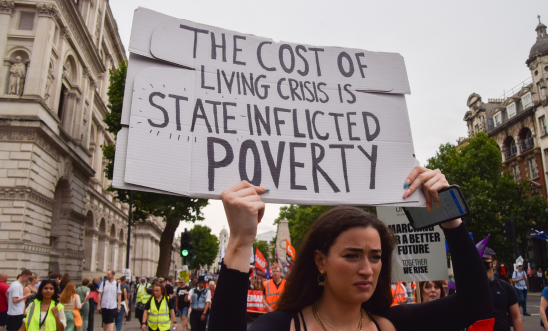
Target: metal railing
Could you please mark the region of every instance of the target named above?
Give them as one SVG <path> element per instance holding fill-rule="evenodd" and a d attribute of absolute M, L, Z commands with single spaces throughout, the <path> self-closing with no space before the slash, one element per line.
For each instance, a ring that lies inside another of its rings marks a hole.
<path fill-rule="evenodd" d="M 510 148 L 505 151 L 504 150 L 505 160 L 507 160 L 516 156 L 517 154 L 517 147 L 515 146 L 511 146 Z"/>
<path fill-rule="evenodd" d="M 507 91 L 505 90 L 503 94 L 498 98 L 500 99 L 505 99 L 512 96 L 520 91 L 523 87 L 529 85 L 531 82 L 532 84 L 532 77 L 529 77 L 517 85 L 513 87 L 509 90 Z"/>
<path fill-rule="evenodd" d="M 532 137 L 526 139 L 520 143 L 520 152 L 522 153 L 531 149 L 534 148 L 534 141 Z"/>

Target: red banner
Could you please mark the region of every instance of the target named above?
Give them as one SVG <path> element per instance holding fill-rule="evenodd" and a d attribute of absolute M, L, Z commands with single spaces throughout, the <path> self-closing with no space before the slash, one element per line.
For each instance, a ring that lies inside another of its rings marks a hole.
<path fill-rule="evenodd" d="M 248 290 L 247 305 L 247 312 L 252 313 L 267 313 L 268 311 L 266 307 L 264 306 L 263 301 L 263 292 L 261 291 L 252 290 Z"/>
<path fill-rule="evenodd" d="M 257 247 L 255 254 L 255 265 L 256 269 L 260 269 L 264 273 L 266 272 L 265 269 L 267 266 L 267 262 L 263 255 Z"/>
<path fill-rule="evenodd" d="M 286 240 L 286 250 L 287 256 L 286 254 L 287 259 L 287 262 L 291 265 L 293 265 L 296 257 L 296 253 L 295 250 L 288 240 Z"/>

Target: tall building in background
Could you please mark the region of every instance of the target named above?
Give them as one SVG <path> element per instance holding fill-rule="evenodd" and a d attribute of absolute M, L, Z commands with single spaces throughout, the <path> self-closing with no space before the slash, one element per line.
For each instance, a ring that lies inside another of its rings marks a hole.
<path fill-rule="evenodd" d="M 469 137 L 480 131 L 485 132 L 496 140 L 502 153 L 503 171 L 511 173 L 516 181 L 523 179 L 530 180 L 531 194 L 540 194 L 546 199 L 547 193 L 546 184 L 548 180 L 548 130 L 547 126 L 548 106 L 547 90 L 548 82 L 548 38 L 546 25 L 542 24 L 539 16 L 539 23 L 535 29 L 537 37 L 525 63 L 530 71 L 530 77 L 498 98 L 490 99 L 485 103 L 479 94 L 472 93 L 466 102 L 469 109 L 463 117 L 467 124 Z M 530 250 L 527 258 L 534 269 L 540 267 L 545 268 L 548 264 L 546 242 L 532 238 L 529 243 Z M 545 220 L 538 220 L 536 229 L 548 231 L 548 225 Z M 466 144 L 466 138 L 459 138 L 459 144 Z"/>
<path fill-rule="evenodd" d="M 0 54 L 3 58 L 0 79 L 0 268 L 13 279 L 22 268 L 28 268 L 44 277 L 48 271 L 68 272 L 73 279 L 104 273 L 108 269 L 122 271 L 126 263 L 128 206 L 117 201 L 107 189 L 110 184 L 103 171 L 106 163 L 100 146 L 115 144 L 113 135 L 105 131 L 103 119 L 108 110 L 109 69 L 115 70 L 126 57 L 116 23 L 107 0 L 62 0 L 24 1 L 0 0 Z M 164 225 L 161 219 L 151 217 L 145 222 L 140 222 L 132 233 L 130 267 L 134 275 L 155 275 L 158 258 L 160 238 Z M 179 268 L 180 260 L 177 247 L 172 254 L 172 272 Z"/>

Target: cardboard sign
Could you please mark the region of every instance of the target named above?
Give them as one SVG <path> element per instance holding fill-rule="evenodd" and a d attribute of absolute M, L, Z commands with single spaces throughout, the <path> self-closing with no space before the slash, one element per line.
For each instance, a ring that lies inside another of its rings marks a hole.
<path fill-rule="evenodd" d="M 268 313 L 268 309 L 264 306 L 263 301 L 263 293 L 262 291 L 252 290 L 248 290 L 247 305 L 247 312 L 252 313 Z"/>
<path fill-rule="evenodd" d="M 191 282 L 190 281 L 189 272 L 188 266 L 183 264 L 182 269 L 178 270 L 178 274 L 180 279 L 182 279 L 187 283 Z"/>
<path fill-rule="evenodd" d="M 125 278 L 131 281 L 131 269 L 124 268 L 123 271 L 123 276 L 127 277 Z"/>
<path fill-rule="evenodd" d="M 283 42 L 204 25 L 139 8 L 135 11 L 130 46 L 130 54 L 121 124 L 129 126 L 118 134 L 113 187 L 205 198 L 219 198 L 221 192 L 241 180 L 270 188 L 270 192 L 262 196 L 264 202 L 336 205 L 422 204 L 417 194 L 403 201 L 402 184 L 415 163 L 412 139 L 404 94 L 410 93 L 403 57 L 398 54 L 334 47 L 323 47 Z"/>
<path fill-rule="evenodd" d="M 418 230 L 413 229 L 401 207 L 377 207 L 377 216 L 382 221 L 394 232 L 397 238 L 397 244 L 393 252 L 392 282 L 411 282 L 424 281 L 447 280 L 448 274 L 444 234 L 439 226 Z"/>

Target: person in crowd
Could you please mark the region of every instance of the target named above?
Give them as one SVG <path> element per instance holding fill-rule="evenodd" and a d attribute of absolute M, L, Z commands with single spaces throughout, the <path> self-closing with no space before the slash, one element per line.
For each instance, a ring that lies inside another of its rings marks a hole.
<path fill-rule="evenodd" d="M 197 278 L 194 276 L 192 276 L 190 282 L 189 286 L 191 287 L 189 288 L 195 288 L 197 285 Z"/>
<path fill-rule="evenodd" d="M 29 278 L 32 276 L 32 272 L 28 269 L 24 269 L 18 276 L 16 280 L 11 284 L 8 290 L 8 308 L 7 315 L 8 315 L 6 327 L 7 331 L 18 331 L 21 327 L 23 320 L 25 309 L 25 300 L 33 295 L 30 291 L 27 295 L 23 295 L 23 284 L 27 283 Z"/>
<path fill-rule="evenodd" d="M 275 312 L 264 314 L 250 327 L 248 331 L 265 330 L 301 330 L 325 330 L 329 327 L 339 330 L 363 329 L 368 330 L 437 330 L 441 328 L 448 331 L 460 330 L 472 324 L 493 307 L 488 281 L 482 261 L 464 223 L 459 218 L 441 224 L 453 261 L 453 268 L 459 289 L 454 295 L 431 302 L 390 307 L 392 300 L 390 286 L 391 280 L 392 254 L 396 241 L 395 235 L 375 215 L 354 207 L 337 207 L 329 210 L 317 219 L 300 245 L 292 271 L 288 277 L 286 288 Z M 251 250 L 265 207 L 259 196 L 268 190 L 243 181 L 224 191 L 221 195 L 230 229 L 230 238 L 222 264 L 210 321 L 210 331 L 225 330 L 228 324 L 232 330 L 247 330 L 245 315 L 247 303 L 248 270 Z M 405 181 L 404 200 L 418 189 L 423 189 L 428 209 L 441 204 L 437 191 L 450 185 L 439 170 L 415 167 Z"/>
<path fill-rule="evenodd" d="M 129 298 L 129 288 L 126 283 L 126 277 L 122 276 L 118 281 L 121 288 L 122 293 L 121 294 L 121 308 L 117 315 L 115 323 L 116 325 L 116 329 L 117 331 L 121 331 L 123 324 L 123 320 L 125 315 L 128 310 L 129 304 L 128 306 Z"/>
<path fill-rule="evenodd" d="M 498 270 L 497 274 L 498 278 L 510 283 L 509 278 L 509 270 L 506 264 L 504 263 L 500 263 L 499 267 L 498 265 Z"/>
<path fill-rule="evenodd" d="M 518 297 L 513 287 L 507 282 L 499 278 L 495 277 L 495 269 L 497 264 L 496 253 L 491 248 L 487 247 L 484 252 L 482 257 L 487 276 L 489 280 L 491 295 L 494 305 L 493 309 L 484 315 L 480 320 L 495 319 L 494 331 L 510 331 L 510 327 L 512 326 L 514 331 L 524 331 L 522 318 L 519 312 Z"/>
<path fill-rule="evenodd" d="M 174 294 L 174 289 L 173 285 L 174 277 L 172 276 L 170 276 L 166 278 L 164 288 L 165 286 L 166 292 L 170 300 L 173 300 Z"/>
<path fill-rule="evenodd" d="M 542 269 L 539 267 L 536 273 L 536 277 L 541 278 L 543 277 Z"/>
<path fill-rule="evenodd" d="M 118 313 L 121 309 L 121 287 L 114 278 L 115 274 L 115 270 L 107 270 L 106 278 L 101 284 L 98 291 L 98 303 L 97 310 L 101 312 L 103 324 L 103 331 L 114 331 L 114 323 Z"/>
<path fill-rule="evenodd" d="M 87 329 L 90 331 L 93 331 L 94 325 L 94 313 L 97 305 L 98 295 L 98 286 L 93 279 L 89 284 L 88 286 L 90 291 L 88 298 L 89 308 L 88 321 L 88 325 Z"/>
<path fill-rule="evenodd" d="M 513 279 L 515 288 L 517 293 L 519 306 L 521 306 L 523 311 L 523 316 L 531 316 L 527 311 L 527 275 L 523 267 L 523 262 L 517 262 L 518 269 L 513 272 L 512 279 Z"/>
<path fill-rule="evenodd" d="M 190 314 L 190 323 L 192 331 L 205 331 L 206 327 L 207 319 L 211 303 L 211 291 L 205 287 L 206 283 L 205 276 L 202 275 L 197 278 L 197 287 L 191 289 L 188 294 L 185 298 L 185 301 L 190 302 L 191 311 Z"/>
<path fill-rule="evenodd" d="M 140 280 L 136 287 L 137 289 L 137 296 L 135 310 L 135 317 L 140 323 L 143 319 L 143 315 L 145 308 L 146 304 L 149 300 L 150 296 L 147 291 L 151 284 L 147 282 L 147 278 L 143 276 Z"/>
<path fill-rule="evenodd" d="M 421 302 L 427 302 L 439 299 L 445 297 L 445 292 L 443 287 L 443 283 L 440 281 L 426 281 L 424 282 L 419 282 L 419 285 Z"/>
<path fill-rule="evenodd" d="M 67 273 L 65 273 L 60 280 L 59 285 L 60 291 L 63 292 L 65 288 L 65 287 L 71 280 L 70 275 Z"/>
<path fill-rule="evenodd" d="M 38 289 L 37 287 L 40 280 L 37 274 L 34 273 L 29 277 L 28 284 L 24 287 L 23 292 L 24 297 L 30 293 L 33 294 L 27 298 L 25 302 L 25 306 L 27 306 L 33 301 Z"/>
<path fill-rule="evenodd" d="M 148 318 L 148 329 L 154 331 L 169 331 L 171 322 L 175 331 L 177 327 L 177 322 L 174 311 L 173 302 L 167 295 L 165 288 L 162 285 L 158 284 L 153 286 L 153 295 L 147 302 L 143 316 L 142 323 L 142 330 L 145 331 L 146 329 Z"/>
<path fill-rule="evenodd" d="M 406 304 L 408 300 L 408 296 L 407 291 L 405 285 L 401 282 L 397 282 L 395 283 L 391 283 L 392 302 L 391 306 L 401 305 L 402 304 Z"/>
<path fill-rule="evenodd" d="M 65 331 L 75 331 L 76 329 L 73 311 L 82 309 L 82 305 L 80 297 L 76 293 L 76 287 L 74 283 L 70 282 L 65 285 L 65 289 L 61 293 L 59 298 L 59 302 L 64 305 L 65 311 L 66 320 Z M 87 300 L 87 296 L 85 299 Z"/>
<path fill-rule="evenodd" d="M 263 289 L 264 287 L 263 296 L 263 304 L 269 312 L 275 311 L 277 309 L 279 300 L 281 296 L 285 289 L 286 280 L 281 278 L 282 271 L 280 265 L 275 265 L 271 267 L 272 271 L 272 279 L 263 281 Z"/>
<path fill-rule="evenodd" d="M 32 303 L 28 307 L 24 321 L 19 331 L 64 331 L 66 326 L 66 321 L 65 308 L 63 304 L 59 303 L 53 298 L 59 298 L 59 289 L 57 283 L 52 279 L 46 279 L 41 281 L 36 297 Z"/>
<path fill-rule="evenodd" d="M 542 290 L 541 295 L 540 309 L 541 325 L 546 331 L 548 331 L 548 313 L 547 315 L 548 309 L 548 286 Z"/>
<path fill-rule="evenodd" d="M 7 323 L 7 319 L 8 303 L 7 299 L 9 286 L 7 283 L 7 274 L 5 273 L 0 273 L 0 331 L 5 331 L 5 327 Z"/>
<path fill-rule="evenodd" d="M 175 297 L 175 307 L 177 308 L 178 314 L 181 319 L 182 331 L 187 330 L 188 326 L 188 318 L 189 302 L 185 301 L 185 296 L 189 293 L 190 289 L 187 285 L 184 279 L 179 279 Z"/>
<path fill-rule="evenodd" d="M 91 291 L 89 287 L 88 288 L 89 283 L 89 279 L 85 278 L 82 281 L 81 285 L 77 287 L 75 291 L 79 298 L 81 303 L 81 307 L 80 311 L 83 323 L 81 328 L 78 329 L 78 331 L 87 331 L 89 322 L 89 313 L 90 305 L 88 299 L 90 296 Z"/>

